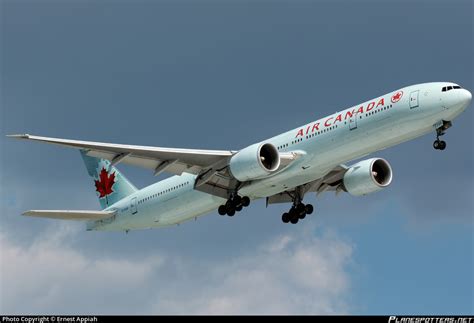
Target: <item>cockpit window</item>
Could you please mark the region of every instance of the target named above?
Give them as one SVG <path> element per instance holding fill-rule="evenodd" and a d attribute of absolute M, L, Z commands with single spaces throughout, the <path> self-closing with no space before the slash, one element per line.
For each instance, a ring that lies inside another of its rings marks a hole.
<path fill-rule="evenodd" d="M 447 86 L 442 88 L 442 92 L 448 91 L 454 89 L 461 89 L 461 87 L 459 86 Z"/>

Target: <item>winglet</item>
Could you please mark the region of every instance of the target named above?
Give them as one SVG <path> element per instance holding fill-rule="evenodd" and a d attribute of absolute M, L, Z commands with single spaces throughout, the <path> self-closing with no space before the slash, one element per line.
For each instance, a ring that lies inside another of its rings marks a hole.
<path fill-rule="evenodd" d="M 30 135 L 28 134 L 14 134 L 10 135 L 6 135 L 6 137 L 14 138 L 19 139 L 28 139 Z"/>

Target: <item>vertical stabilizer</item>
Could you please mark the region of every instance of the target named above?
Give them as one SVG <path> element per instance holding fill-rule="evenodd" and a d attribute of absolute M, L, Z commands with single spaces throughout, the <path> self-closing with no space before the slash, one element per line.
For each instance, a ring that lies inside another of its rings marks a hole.
<path fill-rule="evenodd" d="M 106 209 L 109 206 L 137 191 L 136 187 L 130 183 L 128 179 L 119 172 L 115 167 L 111 165 L 110 161 L 104 159 L 87 156 L 85 150 L 80 150 L 83 159 L 89 175 L 93 180 L 95 189 L 102 209 Z"/>

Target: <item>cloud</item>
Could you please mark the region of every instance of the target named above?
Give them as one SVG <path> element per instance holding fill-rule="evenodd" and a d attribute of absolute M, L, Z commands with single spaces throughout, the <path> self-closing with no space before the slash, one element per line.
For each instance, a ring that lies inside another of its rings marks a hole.
<path fill-rule="evenodd" d="M 349 276 L 346 270 L 351 260 L 352 246 L 328 235 L 320 238 L 305 233 L 280 236 L 250 253 L 239 257 L 225 264 L 210 266 L 202 281 L 209 283 L 196 284 L 191 292 L 186 292 L 184 286 L 155 304 L 158 312 L 181 313 L 185 304 L 187 313 L 202 314 L 210 313 L 215 314 L 263 314 L 314 313 L 329 314 L 345 312 L 349 309 L 345 301 L 350 288 Z"/>
<path fill-rule="evenodd" d="M 2 313 L 44 313 L 52 312 L 57 313 L 97 311 L 107 311 L 120 308 L 120 304 L 125 304 L 129 296 L 129 292 L 146 285 L 148 279 L 151 279 L 154 270 L 160 266 L 160 258 L 152 257 L 135 262 L 131 260 L 110 258 L 96 259 L 91 258 L 79 250 L 73 249 L 68 241 L 74 234 L 70 228 L 62 225 L 56 233 L 48 232 L 26 247 L 13 243 L 4 233 L 0 234 L 1 279 L 0 284 L 0 307 Z"/>
<path fill-rule="evenodd" d="M 183 259 L 179 255 L 167 254 L 162 250 L 138 260 L 133 254 L 111 257 L 90 256 L 87 251 L 73 246 L 70 242 L 77 233 L 66 227 L 56 227 L 54 234 L 48 232 L 29 245 L 22 246 L 4 233 L 0 233 L 1 271 L 1 292 L 0 305 L 2 313 L 97 313 L 120 314 L 134 313 L 155 314 L 179 313 L 188 314 L 311 313 L 329 314 L 347 312 L 350 306 L 345 302 L 350 289 L 350 278 L 348 272 L 354 247 L 335 236 L 327 233 L 317 238 L 311 230 L 299 230 L 294 233 L 277 237 L 243 254 L 228 258 L 200 261 L 198 254 L 192 259 Z"/>

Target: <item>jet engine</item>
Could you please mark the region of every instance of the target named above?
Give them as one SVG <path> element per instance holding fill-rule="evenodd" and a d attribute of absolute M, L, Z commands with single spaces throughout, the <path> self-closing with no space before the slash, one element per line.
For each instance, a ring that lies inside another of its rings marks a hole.
<path fill-rule="evenodd" d="M 276 147 L 269 143 L 258 143 L 245 148 L 241 150 L 232 157 L 229 164 L 231 174 L 239 181 L 246 181 L 265 177 L 276 171 L 280 165 L 280 158 L 279 153 Z"/>
<path fill-rule="evenodd" d="M 362 161 L 350 167 L 343 176 L 343 183 L 344 187 L 349 194 L 356 196 L 366 195 L 380 190 L 388 186 L 392 180 L 392 170 L 390 165 L 386 160 L 379 158 L 374 158 Z"/>

